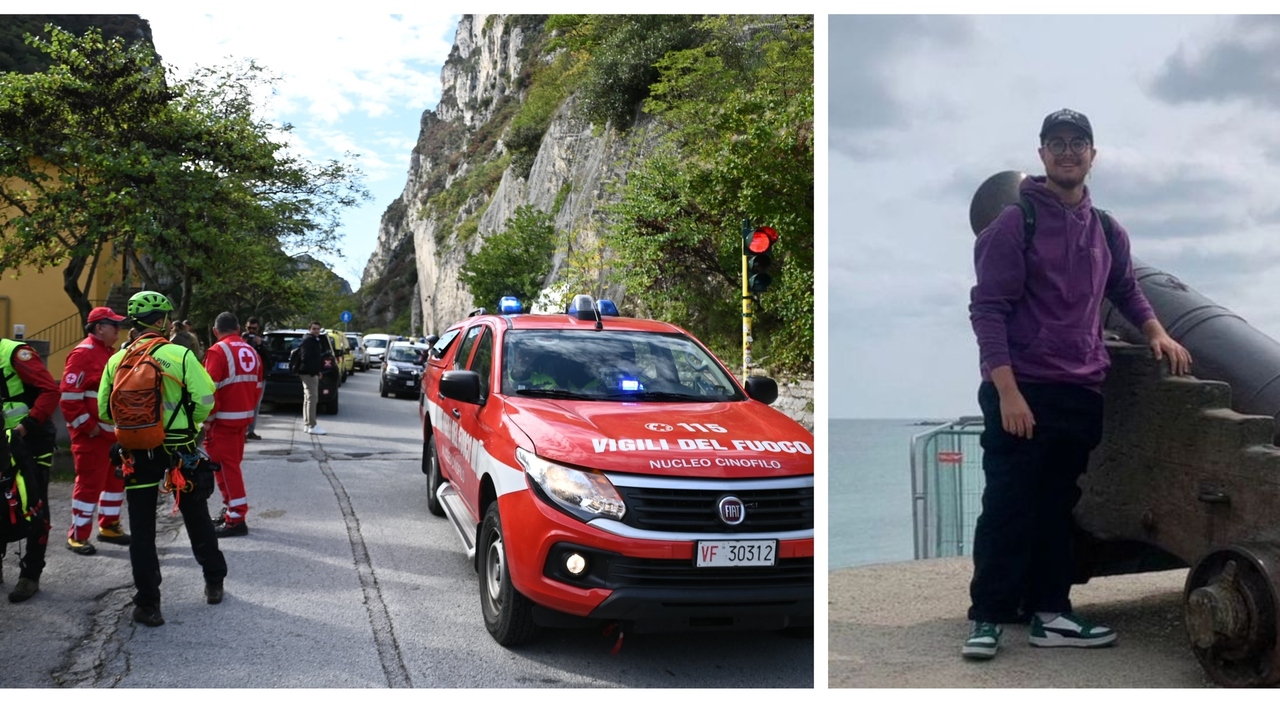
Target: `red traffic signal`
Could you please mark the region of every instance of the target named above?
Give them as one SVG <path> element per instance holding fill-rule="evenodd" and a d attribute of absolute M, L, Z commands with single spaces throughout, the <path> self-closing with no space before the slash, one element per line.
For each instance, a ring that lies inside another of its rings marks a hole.
<path fill-rule="evenodd" d="M 747 246 L 747 250 L 753 254 L 761 254 L 766 253 L 777 240 L 779 235 L 776 230 L 771 227 L 763 226 L 756 229 L 750 236 Z"/>

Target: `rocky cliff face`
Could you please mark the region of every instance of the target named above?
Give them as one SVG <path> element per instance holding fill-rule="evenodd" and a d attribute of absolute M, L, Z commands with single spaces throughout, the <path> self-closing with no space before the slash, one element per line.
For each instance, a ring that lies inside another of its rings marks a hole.
<path fill-rule="evenodd" d="M 598 209 L 607 197 L 606 183 L 625 174 L 627 159 L 637 157 L 632 145 L 644 141 L 647 126 L 643 120 L 623 138 L 612 129 L 597 130 L 575 115 L 575 101 L 571 96 L 554 115 L 526 177 L 513 165 L 495 171 L 510 159 L 500 133 L 520 100 L 528 62 L 546 59 L 529 55 L 530 34 L 541 33 L 541 19 L 465 15 L 458 26 L 454 48 L 442 71 L 442 99 L 435 110 L 424 113 L 404 192 L 383 216 L 377 247 L 362 276 L 362 289 L 370 290 L 365 307 L 374 326 L 389 322 L 404 310 L 393 302 L 393 287 L 405 288 L 415 282 L 422 319 L 414 332 L 436 333 L 478 306 L 494 307 L 496 301 L 474 302 L 458 275 L 467 255 L 479 248 L 487 235 L 499 230 L 520 205 L 530 205 L 553 214 L 557 233 L 568 238 L 545 285 L 555 287 L 563 258 L 574 251 L 597 246 Z M 482 188 L 441 208 L 436 197 L 456 184 L 473 182 L 491 185 L 491 193 Z M 415 264 L 413 276 L 405 268 L 410 256 Z"/>

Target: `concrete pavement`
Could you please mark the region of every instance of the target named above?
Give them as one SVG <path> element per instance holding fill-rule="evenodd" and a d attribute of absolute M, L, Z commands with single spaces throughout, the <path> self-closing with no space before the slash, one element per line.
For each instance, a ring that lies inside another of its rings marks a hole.
<path fill-rule="evenodd" d="M 1073 605 L 1082 615 L 1117 630 L 1118 640 L 1114 647 L 1094 650 L 1036 649 L 1027 644 L 1028 626 L 1006 626 L 1000 652 L 994 660 L 978 662 L 961 659 L 960 648 L 970 628 L 966 616 L 972 561 L 967 558 L 949 558 L 844 569 L 829 573 L 828 683 L 830 687 L 914 688 L 1001 688 L 1046 687 L 1071 688 L 1110 687 L 1114 688 L 1213 687 L 1191 652 L 1182 619 L 1182 588 L 1188 570 L 1097 578 L 1072 590 Z"/>

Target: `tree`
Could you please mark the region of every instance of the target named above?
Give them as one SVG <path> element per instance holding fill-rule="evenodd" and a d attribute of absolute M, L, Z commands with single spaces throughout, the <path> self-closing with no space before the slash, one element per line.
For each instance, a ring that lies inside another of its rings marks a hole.
<path fill-rule="evenodd" d="M 200 286 L 221 286 L 239 270 L 273 271 L 283 248 L 334 251 L 339 211 L 367 197 L 358 170 L 336 161 L 318 165 L 288 154 L 280 137 L 290 126 L 278 127 L 254 116 L 254 91 L 270 87 L 272 80 L 253 62 L 228 68 L 199 70 L 191 79 L 172 80 L 146 44 L 103 39 L 97 30 L 78 37 L 48 26 L 49 40 L 30 37 L 26 41 L 50 56 L 50 70 L 32 75 L 0 74 L 0 204 L 9 208 L 0 221 L 0 271 L 65 264 L 64 289 L 85 316 L 91 307 L 80 275 L 87 271 L 91 281 L 99 261 L 110 250 L 149 286 L 173 297 L 180 317 L 186 316 Z"/>
<path fill-rule="evenodd" d="M 502 296 L 516 296 L 527 308 L 537 299 L 546 278 L 551 271 L 556 244 L 554 227 L 551 215 L 526 204 L 521 207 L 507 220 L 503 231 L 489 236 L 478 251 L 468 256 L 461 269 L 460 277 L 471 293 L 476 306 L 496 306 Z"/>
<path fill-rule="evenodd" d="M 778 371 L 812 374 L 813 342 L 813 22 L 807 17 L 712 17 L 699 24 L 710 39 L 696 47 L 667 53 L 655 64 L 661 78 L 650 87 L 645 107 L 666 130 L 655 153 L 630 172 L 613 207 L 606 242 L 626 263 L 615 274 L 646 311 L 694 329 L 725 360 L 741 359 L 741 220 L 774 227 L 782 235 L 775 247 L 774 283 L 768 292 L 758 296 L 754 322 L 754 355 Z"/>

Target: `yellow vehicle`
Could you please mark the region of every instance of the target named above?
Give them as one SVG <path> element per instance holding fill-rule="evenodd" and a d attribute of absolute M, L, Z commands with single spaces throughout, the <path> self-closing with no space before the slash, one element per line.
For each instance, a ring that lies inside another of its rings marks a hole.
<path fill-rule="evenodd" d="M 332 342 L 343 382 L 354 373 L 355 361 L 355 356 L 344 333 L 340 330 L 326 329 L 325 332 Z"/>

